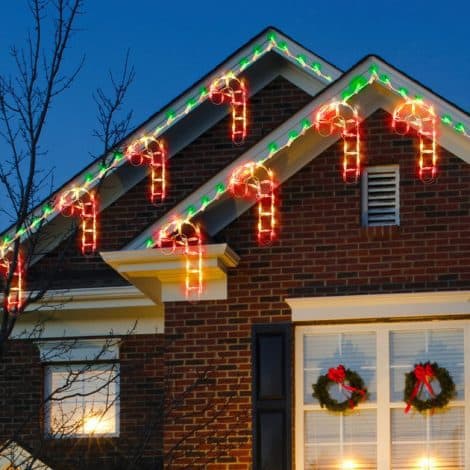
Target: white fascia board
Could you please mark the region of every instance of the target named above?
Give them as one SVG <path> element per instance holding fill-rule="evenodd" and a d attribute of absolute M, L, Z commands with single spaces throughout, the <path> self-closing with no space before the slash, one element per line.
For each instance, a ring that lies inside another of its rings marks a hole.
<path fill-rule="evenodd" d="M 319 322 L 381 319 L 400 319 L 412 317 L 459 316 L 470 315 L 470 291 L 443 291 L 439 292 L 407 293 L 320 297 L 290 298 L 284 299 L 291 309 L 293 322 Z"/>

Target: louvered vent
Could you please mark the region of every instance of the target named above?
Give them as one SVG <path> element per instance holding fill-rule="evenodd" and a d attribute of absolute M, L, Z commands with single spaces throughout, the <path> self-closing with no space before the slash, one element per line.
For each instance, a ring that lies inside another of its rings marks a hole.
<path fill-rule="evenodd" d="M 364 170 L 362 178 L 362 224 L 365 226 L 376 226 L 399 225 L 399 167 L 395 165 L 391 166 L 369 167 Z"/>

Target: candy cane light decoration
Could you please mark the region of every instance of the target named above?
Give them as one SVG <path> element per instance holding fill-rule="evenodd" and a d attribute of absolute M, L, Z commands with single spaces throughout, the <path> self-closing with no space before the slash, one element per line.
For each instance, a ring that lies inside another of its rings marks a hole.
<path fill-rule="evenodd" d="M 259 245 L 266 245 L 272 243 L 276 236 L 276 214 L 275 195 L 274 191 L 275 187 L 274 175 L 272 171 L 260 163 L 254 162 L 249 162 L 244 165 L 234 170 L 230 178 L 228 189 L 234 197 L 249 199 L 256 199 L 258 203 L 258 215 L 257 234 Z"/>
<path fill-rule="evenodd" d="M 314 123 L 315 127 L 320 134 L 324 136 L 329 136 L 335 133 L 339 133 L 343 139 L 343 153 L 342 176 L 344 182 L 349 183 L 357 183 L 361 172 L 361 164 L 359 122 L 359 116 L 356 108 L 343 101 L 335 101 L 321 107 L 315 115 Z"/>
<path fill-rule="evenodd" d="M 410 99 L 395 108 L 393 115 L 393 127 L 396 132 L 403 135 L 408 133 L 411 127 L 416 127 L 419 138 L 419 147 L 418 176 L 423 183 L 430 183 L 435 181 L 437 173 L 436 127 L 436 117 L 433 106 L 429 105 L 418 99 Z"/>
<path fill-rule="evenodd" d="M 62 193 L 57 205 L 58 210 L 66 217 L 76 216 L 80 218 L 81 224 L 81 248 L 82 254 L 87 255 L 94 253 L 97 245 L 97 201 L 94 193 L 82 187 L 76 187 Z"/>
<path fill-rule="evenodd" d="M 217 79 L 212 82 L 209 91 L 209 95 L 212 102 L 219 105 L 227 103 L 231 105 L 231 110 L 232 120 L 231 127 L 232 141 L 236 144 L 242 144 L 246 138 L 247 118 L 247 90 L 244 80 L 236 77 L 232 72 Z"/>
<path fill-rule="evenodd" d="M 12 274 L 11 271 L 13 263 L 8 255 L 2 255 L 0 262 L 0 273 L 4 278 L 6 286 L 11 275 L 11 279 L 8 294 L 4 299 L 4 309 L 11 315 L 17 315 L 21 313 L 24 302 L 24 282 L 23 259 L 22 254 L 19 252 L 17 257 L 16 266 Z"/>
<path fill-rule="evenodd" d="M 169 249 L 169 253 L 174 253 L 178 248 L 182 248 L 185 256 L 185 281 L 186 297 L 191 297 L 193 294 L 200 295 L 203 289 L 202 248 L 202 238 L 199 226 L 188 221 L 184 221 L 180 219 L 176 219 L 165 226 L 159 231 L 157 241 L 157 247 Z"/>
<path fill-rule="evenodd" d="M 143 137 L 130 145 L 125 152 L 127 158 L 132 165 L 137 166 L 146 165 L 150 167 L 151 173 L 151 180 L 149 197 L 152 204 L 163 201 L 166 196 L 167 174 L 167 150 L 164 142 L 153 137 Z"/>

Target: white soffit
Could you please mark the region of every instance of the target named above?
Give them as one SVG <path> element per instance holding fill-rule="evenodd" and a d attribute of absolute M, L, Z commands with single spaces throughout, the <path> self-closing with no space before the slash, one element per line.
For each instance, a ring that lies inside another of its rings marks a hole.
<path fill-rule="evenodd" d="M 156 303 L 171 301 L 187 301 L 184 290 L 186 271 L 186 258 L 183 248 L 178 248 L 173 252 L 168 253 L 168 249 L 151 249 L 104 252 L 100 253 L 104 261 L 123 277 Z M 239 256 L 226 244 L 202 245 L 202 268 L 204 289 L 200 296 L 192 298 L 192 300 L 215 300 L 227 298 L 227 268 L 238 266 Z"/>
<path fill-rule="evenodd" d="M 444 291 L 440 292 L 405 293 L 322 297 L 290 298 L 285 299 L 292 312 L 292 322 L 316 322 L 383 319 L 402 319 L 407 317 L 456 316 L 470 315 L 470 291 Z"/>

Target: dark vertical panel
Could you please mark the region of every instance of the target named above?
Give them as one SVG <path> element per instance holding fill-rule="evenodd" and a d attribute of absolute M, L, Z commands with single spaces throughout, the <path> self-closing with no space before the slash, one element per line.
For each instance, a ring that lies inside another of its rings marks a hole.
<path fill-rule="evenodd" d="M 291 332 L 292 328 L 291 324 L 274 324 L 270 325 L 254 325 L 253 330 L 253 451 L 253 470 L 291 470 L 291 436 L 292 432 L 291 409 Z"/>

